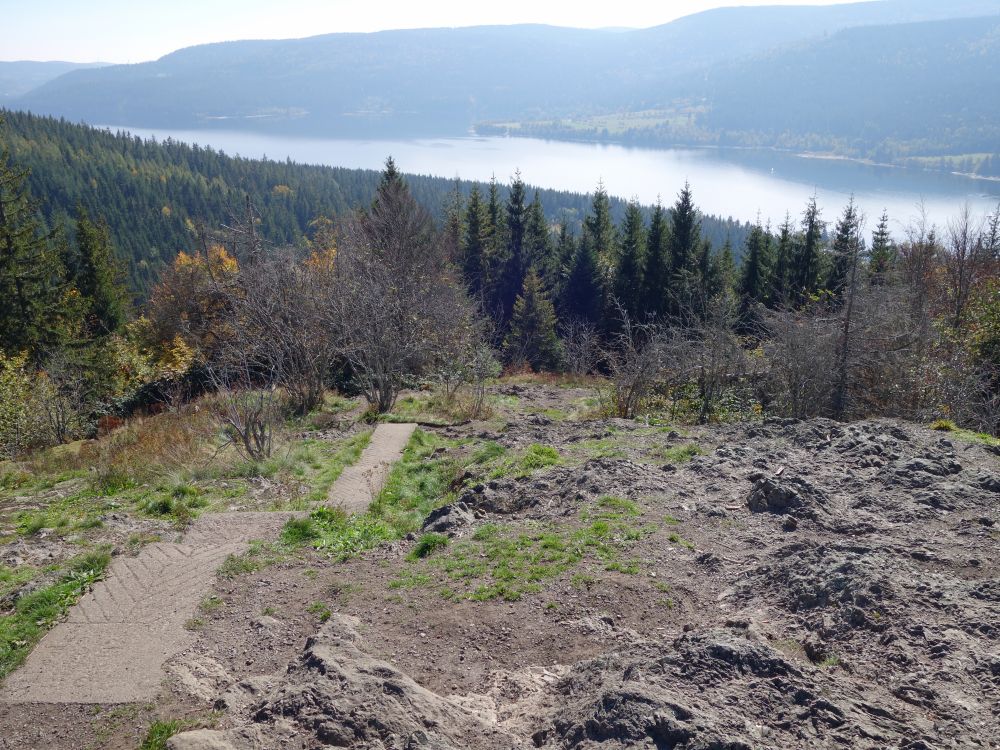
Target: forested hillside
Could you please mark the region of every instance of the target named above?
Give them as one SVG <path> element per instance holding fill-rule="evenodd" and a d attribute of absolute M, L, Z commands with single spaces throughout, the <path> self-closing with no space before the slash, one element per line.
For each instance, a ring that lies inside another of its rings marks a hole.
<path fill-rule="evenodd" d="M 261 217 L 263 237 L 274 245 L 302 245 L 313 221 L 320 217 L 335 217 L 370 203 L 379 179 L 379 172 L 230 157 L 214 150 L 172 142 L 159 143 L 18 112 L 1 111 L 0 143 L 8 147 L 17 163 L 30 170 L 29 185 L 48 227 L 70 227 L 77 206 L 107 221 L 113 242 L 127 264 L 130 287 L 141 293 L 155 281 L 159 270 L 179 252 L 193 246 L 195 224 L 218 229 L 250 197 Z M 473 183 L 420 176 L 407 176 L 415 198 L 441 220 L 456 188 L 461 196 L 468 195 Z M 548 222 L 567 221 L 571 230 L 577 231 L 591 203 L 590 196 L 560 191 L 538 189 Z M 705 217 L 704 234 L 719 247 L 728 237 L 738 248 L 749 229 L 742 223 Z M 611 215 L 617 222 L 625 213 L 626 201 L 610 198 Z M 505 199 L 509 188 L 499 184 L 500 199 Z M 681 186 L 664 184 L 667 196 Z"/>
<path fill-rule="evenodd" d="M 0 61 L 0 102 L 22 95 L 56 78 L 74 70 L 101 67 L 103 63 L 78 63 L 58 61 Z"/>
<path fill-rule="evenodd" d="M 460 135 L 470 130 L 637 142 L 661 145 L 698 144 L 759 145 L 802 148 L 884 159 L 996 152 L 1000 103 L 993 90 L 1000 63 L 1000 1 L 978 0 L 957 3 L 887 0 L 823 7 L 725 8 L 643 30 L 586 30 L 533 25 L 389 31 L 370 34 L 332 34 L 297 40 L 227 42 L 183 49 L 150 63 L 71 72 L 15 100 L 18 108 L 92 123 L 167 128 L 247 128 L 326 136 L 381 136 Z M 862 93 L 859 81 L 872 83 Z"/>

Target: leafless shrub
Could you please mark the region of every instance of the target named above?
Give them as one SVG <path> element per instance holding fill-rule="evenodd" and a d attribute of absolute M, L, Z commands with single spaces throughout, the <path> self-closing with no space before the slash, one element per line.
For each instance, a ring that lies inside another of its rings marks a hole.
<path fill-rule="evenodd" d="M 771 363 L 767 378 L 768 399 L 774 411 L 796 418 L 806 418 L 823 413 L 830 401 L 834 386 L 834 364 L 836 360 L 838 325 L 835 317 L 820 315 L 811 310 L 801 311 L 788 310 L 770 313 L 765 322 L 768 334 L 764 347 L 766 356 Z"/>
<path fill-rule="evenodd" d="M 667 335 L 662 327 L 652 323 L 639 324 L 632 321 L 624 307 L 618 303 L 619 329 L 602 353 L 602 358 L 608 370 L 609 378 L 607 383 L 598 387 L 598 397 L 603 410 L 622 418 L 630 419 L 635 417 L 650 396 L 659 380 L 664 367 Z"/>
<path fill-rule="evenodd" d="M 336 266 L 336 280 L 328 309 L 331 324 L 337 330 L 340 353 L 350 365 L 369 404 L 380 413 L 391 409 L 406 377 L 431 372 L 435 364 L 456 354 L 471 323 L 472 309 L 449 269 L 446 250 L 436 234 L 430 214 L 416 203 L 401 179 L 385 181 L 371 210 L 355 217 L 346 226 Z"/>
<path fill-rule="evenodd" d="M 600 338 L 595 328 L 591 323 L 577 319 L 573 319 L 563 325 L 560 330 L 563 350 L 563 358 L 567 371 L 574 376 L 587 376 L 595 373 L 599 367 L 601 356 Z"/>
<path fill-rule="evenodd" d="M 700 404 L 698 420 L 702 423 L 708 422 L 714 408 L 727 387 L 743 380 L 747 371 L 747 358 L 742 341 L 735 331 L 739 320 L 739 311 L 735 300 L 728 296 L 723 295 L 709 301 L 706 305 L 699 326 L 692 331 L 692 343 L 684 349 L 693 353 L 693 364 L 696 370 Z"/>

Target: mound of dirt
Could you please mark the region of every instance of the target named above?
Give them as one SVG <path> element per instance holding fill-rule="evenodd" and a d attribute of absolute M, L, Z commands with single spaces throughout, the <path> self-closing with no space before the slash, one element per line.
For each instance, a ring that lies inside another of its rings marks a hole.
<path fill-rule="evenodd" d="M 533 416 L 490 436 L 511 448 L 540 442 L 569 457 L 588 443 L 610 453 L 565 462 L 522 476 L 469 482 L 453 502 L 428 516 L 423 529 L 456 536 L 464 571 L 480 565 L 472 532 L 485 523 L 519 528 L 575 529 L 606 495 L 630 500 L 635 516 L 619 509 L 618 531 L 629 539 L 621 559 L 585 560 L 513 601 L 458 599 L 435 561 L 405 562 L 412 540 L 350 563 L 349 574 L 365 591 L 345 608 L 358 619 L 336 614 L 304 645 L 286 671 L 223 684 L 213 700 L 227 707 L 225 730 L 189 732 L 170 741 L 176 750 L 207 748 L 536 748 L 720 750 L 839 748 L 916 750 L 1000 747 L 1000 461 L 991 448 L 954 441 L 913 425 L 883 419 L 846 425 L 826 420 L 783 420 L 691 430 L 683 437 L 703 454 L 665 466 L 680 438 L 660 430 L 622 423 L 572 423 Z M 385 583 L 407 564 L 412 575 Z M 557 405 L 558 393 L 546 391 L 545 407 Z"/>

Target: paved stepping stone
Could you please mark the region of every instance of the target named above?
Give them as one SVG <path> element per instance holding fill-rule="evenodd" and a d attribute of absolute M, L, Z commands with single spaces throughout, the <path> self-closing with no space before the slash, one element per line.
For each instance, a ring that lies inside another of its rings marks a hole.
<path fill-rule="evenodd" d="M 155 699 L 164 677 L 162 664 L 194 642 L 197 635 L 184 627 L 196 615 L 198 604 L 211 588 L 218 569 L 227 556 L 245 551 L 251 540 L 275 538 L 288 519 L 302 513 L 271 512 L 205 514 L 192 525 L 179 543 L 150 543 L 135 557 L 115 557 L 104 580 L 95 584 L 69 612 L 66 621 L 53 628 L 32 651 L 24 665 L 7 678 L 0 693 L 0 703 L 130 703 Z M 357 463 L 346 469 L 330 491 L 329 500 L 350 512 L 364 512 L 386 479 L 393 463 L 400 457 L 416 425 L 379 425 Z"/>
<path fill-rule="evenodd" d="M 347 513 L 363 513 L 384 485 L 393 465 L 400 457 L 416 428 L 416 424 L 397 424 L 387 423 L 378 425 L 374 432 L 368 445 L 357 462 L 350 466 L 346 467 L 328 494 L 328 504 L 343 508 Z"/>

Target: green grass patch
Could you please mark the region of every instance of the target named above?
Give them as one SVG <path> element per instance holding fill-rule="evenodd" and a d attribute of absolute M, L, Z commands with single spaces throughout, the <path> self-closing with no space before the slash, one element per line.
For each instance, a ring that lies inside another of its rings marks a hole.
<path fill-rule="evenodd" d="M 327 605 L 322 602 L 314 602 L 307 607 L 307 612 L 314 615 L 322 622 L 326 622 L 332 616 L 332 612 Z"/>
<path fill-rule="evenodd" d="M 332 455 L 323 455 L 321 467 L 312 479 L 312 489 L 309 495 L 309 501 L 320 502 L 326 500 L 330 489 L 346 467 L 355 463 L 370 442 L 372 431 L 368 430 L 348 438 L 334 447 Z"/>
<path fill-rule="evenodd" d="M 634 543 L 654 529 L 634 525 L 633 520 L 641 512 L 636 504 L 623 498 L 606 496 L 582 513 L 585 525 L 576 527 L 529 523 L 521 526 L 482 525 L 470 539 L 450 544 L 447 551 L 422 560 L 412 557 L 412 568 L 403 572 L 392 584 L 396 589 L 433 585 L 440 581 L 446 583 L 447 598 L 486 601 L 497 599 L 515 601 L 529 594 L 540 592 L 546 583 L 561 577 L 585 561 L 601 565 L 605 570 L 631 574 L 639 573 L 639 562 L 623 558 L 624 554 Z M 588 587 L 596 581 L 586 572 L 577 572 L 570 579 L 571 585 Z"/>
<path fill-rule="evenodd" d="M 181 719 L 174 719 L 172 720 L 160 720 L 156 721 L 150 726 L 144 739 L 138 750 L 165 750 L 167 746 L 167 740 L 189 727 L 189 723 Z"/>
<path fill-rule="evenodd" d="M 216 573 L 222 577 L 230 579 L 240 576 L 256 572 L 272 565 L 286 561 L 289 557 L 289 550 L 282 545 L 263 542 L 256 540 L 250 542 L 248 549 L 240 554 L 231 554 L 224 561 Z"/>
<path fill-rule="evenodd" d="M 512 454 L 491 449 L 491 455 L 480 460 L 473 462 L 486 467 L 486 477 L 490 479 L 497 479 L 509 476 L 516 477 L 525 477 L 545 468 L 561 464 L 565 461 L 558 451 L 553 447 L 540 444 L 532 444 L 519 453 Z"/>
<path fill-rule="evenodd" d="M 12 613 L 0 616 L 0 680 L 5 677 L 23 662 L 29 652 L 44 634 L 79 598 L 91 585 L 102 577 L 110 561 L 110 555 L 107 549 L 102 548 L 89 551 L 69 561 L 63 570 L 61 577 L 54 583 L 17 599 Z"/>
<path fill-rule="evenodd" d="M 428 533 L 421 536 L 414 548 L 408 557 L 415 559 L 425 558 L 429 556 L 435 551 L 448 545 L 449 539 L 446 535 L 437 533 Z"/>
<path fill-rule="evenodd" d="M 677 464 L 686 463 L 696 456 L 704 454 L 703 448 L 694 443 L 688 443 L 663 449 L 657 455 L 663 459 L 670 463 Z"/>

